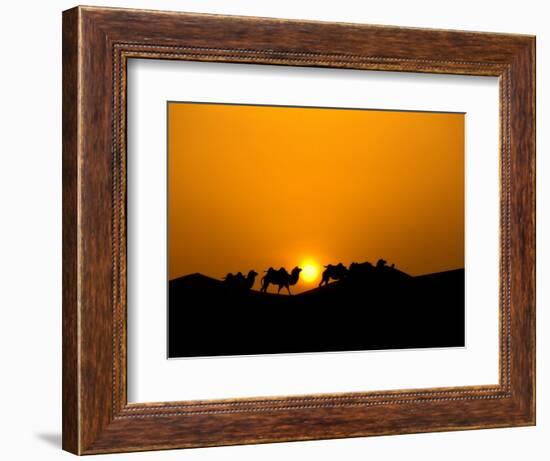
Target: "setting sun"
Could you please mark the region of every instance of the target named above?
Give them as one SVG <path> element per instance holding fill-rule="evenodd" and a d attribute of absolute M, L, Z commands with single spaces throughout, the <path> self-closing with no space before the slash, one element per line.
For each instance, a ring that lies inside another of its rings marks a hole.
<path fill-rule="evenodd" d="M 320 268 L 318 264 L 314 261 L 309 260 L 303 262 L 301 266 L 302 270 L 301 274 L 303 281 L 310 283 L 316 281 L 319 276 Z"/>

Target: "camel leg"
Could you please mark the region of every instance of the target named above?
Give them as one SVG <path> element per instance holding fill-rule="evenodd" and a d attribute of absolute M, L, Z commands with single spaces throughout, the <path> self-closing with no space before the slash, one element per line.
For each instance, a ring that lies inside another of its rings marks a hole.
<path fill-rule="evenodd" d="M 280 284 L 278 290 L 277 294 L 280 294 L 280 291 L 282 287 Z"/>
<path fill-rule="evenodd" d="M 289 285 L 286 285 L 286 287 L 288 291 L 289 295 L 291 295 L 290 288 L 289 290 Z"/>

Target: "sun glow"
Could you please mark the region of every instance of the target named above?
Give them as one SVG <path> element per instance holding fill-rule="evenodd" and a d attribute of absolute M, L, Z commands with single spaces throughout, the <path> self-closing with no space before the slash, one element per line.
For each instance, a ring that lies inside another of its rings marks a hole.
<path fill-rule="evenodd" d="M 319 276 L 320 271 L 320 267 L 315 261 L 311 260 L 306 260 L 302 262 L 300 267 L 302 268 L 301 277 L 304 282 L 311 283 L 317 280 Z"/>

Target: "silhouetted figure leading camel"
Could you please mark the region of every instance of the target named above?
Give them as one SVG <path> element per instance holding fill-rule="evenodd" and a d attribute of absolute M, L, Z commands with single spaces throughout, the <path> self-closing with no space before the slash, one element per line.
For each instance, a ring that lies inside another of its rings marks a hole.
<path fill-rule="evenodd" d="M 322 279 L 318 286 L 327 285 L 331 279 L 336 280 L 340 280 L 344 278 L 348 275 L 348 269 L 342 263 L 338 263 L 340 264 L 334 265 L 330 264 L 325 266 L 324 265 L 325 269 L 322 274 Z"/>
<path fill-rule="evenodd" d="M 278 285 L 278 294 L 282 288 L 285 286 L 290 296 L 291 293 L 289 287 L 294 285 L 298 282 L 300 273 L 302 269 L 298 267 L 293 268 L 290 274 L 288 273 L 286 269 L 282 267 L 278 270 L 276 270 L 271 266 L 266 272 L 266 274 L 262 277 L 261 281 L 262 283 L 261 292 L 266 292 L 270 284 Z"/>
<path fill-rule="evenodd" d="M 246 279 L 240 271 L 236 274 L 228 273 L 224 280 L 226 284 L 230 287 L 234 289 L 243 290 L 250 290 L 253 286 L 255 282 L 255 279 L 258 273 L 251 269 L 248 273 Z"/>

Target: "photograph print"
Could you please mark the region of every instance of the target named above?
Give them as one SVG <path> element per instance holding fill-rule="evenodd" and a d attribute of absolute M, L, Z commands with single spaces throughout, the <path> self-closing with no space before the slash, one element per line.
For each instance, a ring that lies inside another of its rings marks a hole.
<path fill-rule="evenodd" d="M 168 358 L 174 358 L 458 347 L 465 346 L 464 214 L 465 172 L 465 113 L 187 102 L 171 101 L 167 103 L 168 169 Z"/>

